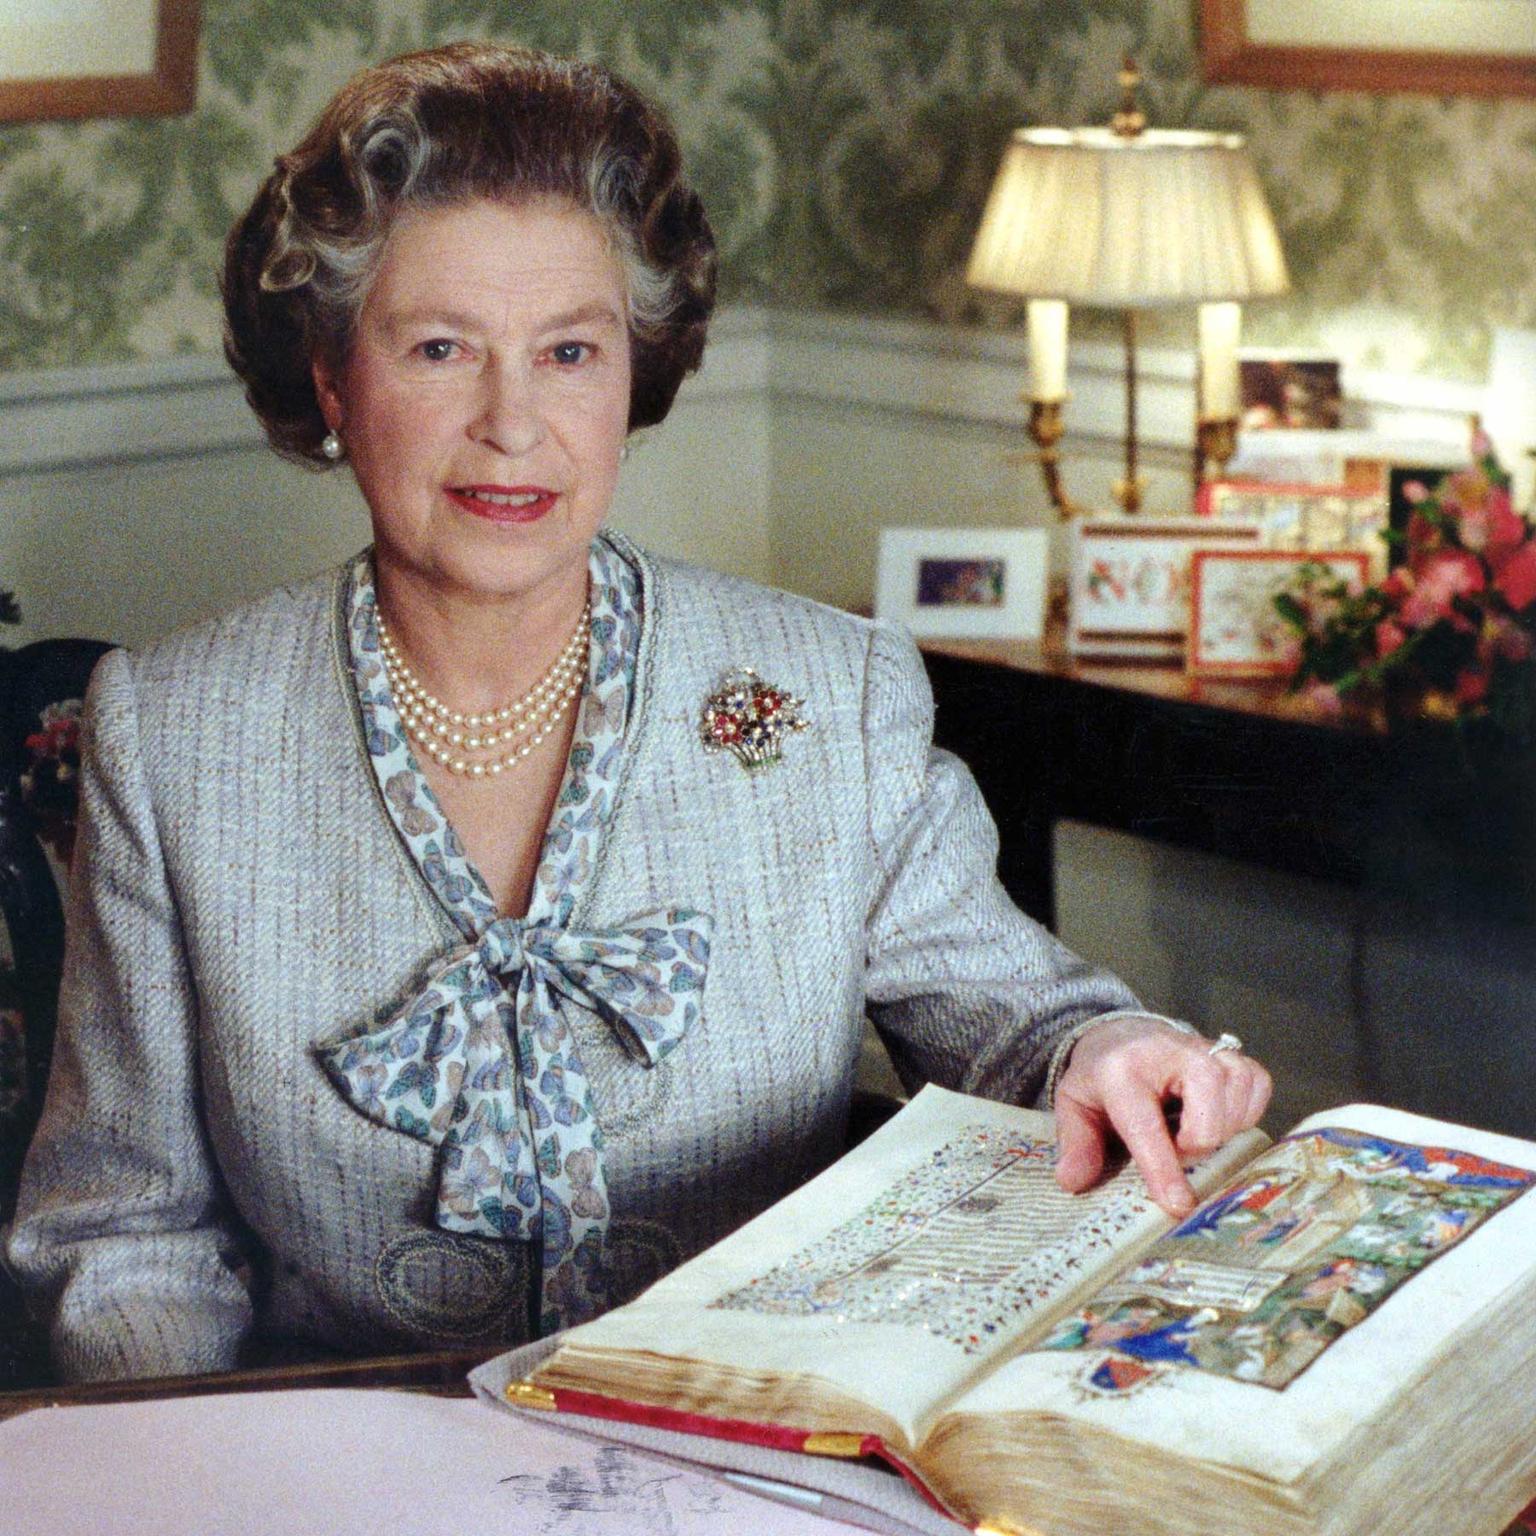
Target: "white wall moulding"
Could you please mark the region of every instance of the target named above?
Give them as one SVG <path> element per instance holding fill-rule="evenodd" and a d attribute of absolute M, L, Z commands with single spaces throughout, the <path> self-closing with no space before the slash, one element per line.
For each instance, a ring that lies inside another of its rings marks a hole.
<path fill-rule="evenodd" d="M 711 321 L 708 345 L 701 370 L 682 385 L 688 399 L 761 398 L 767 394 L 770 378 L 773 335 L 769 312 L 759 307 L 740 306 L 721 309 Z"/>
<path fill-rule="evenodd" d="M 167 460 L 264 446 L 264 433 L 244 400 L 243 389 L 220 356 L 200 354 L 187 357 L 59 370 L 0 373 L 0 415 L 7 429 L 0 436 L 0 476 Z M 703 370 L 685 386 L 691 398 L 766 398 L 770 336 L 762 313 L 754 309 L 721 314 Z"/>
<path fill-rule="evenodd" d="M 45 372 L 0 374 L 0 410 L 7 428 L 0 436 L 0 475 L 116 465 L 260 446 L 264 439 L 260 428 L 244 400 L 243 391 L 220 357 L 199 356 Z"/>
<path fill-rule="evenodd" d="M 1022 329 L 1016 334 L 935 326 L 918 322 L 787 311 L 766 316 L 770 356 L 770 395 L 778 399 L 824 402 L 992 426 L 1023 428 L 1025 409 L 1019 398 L 1028 373 L 1027 343 Z M 1374 433 L 1465 443 L 1467 417 L 1481 407 L 1482 391 L 1474 386 L 1403 375 L 1363 373 L 1345 379 L 1355 426 Z M 1139 404 L 1142 442 L 1165 454 L 1187 455 L 1192 446 L 1195 359 L 1190 351 L 1149 347 L 1140 351 Z M 1121 442 L 1123 406 L 1123 354 L 1114 342 L 1074 342 L 1068 386 L 1075 401 L 1067 440 L 1102 446 Z"/>
<path fill-rule="evenodd" d="M 832 404 L 904 418 L 918 431 L 925 419 L 1017 430 L 1025 448 L 1021 394 L 1028 373 L 1025 336 L 848 315 L 736 308 L 718 316 L 703 370 L 683 386 L 685 401 L 741 400 L 771 411 L 774 401 Z M 0 407 L 7 429 L 0 439 L 0 476 L 59 469 L 117 465 L 261 446 L 262 434 L 222 358 L 200 355 L 144 363 L 0 375 Z M 1482 392 L 1474 386 L 1371 373 L 1344 381 L 1357 426 L 1395 436 L 1465 443 L 1467 417 L 1482 405 Z M 1141 353 L 1141 434 L 1154 459 L 1171 464 L 1188 456 L 1193 415 L 1194 361 L 1187 352 L 1149 348 Z M 1121 351 L 1112 343 L 1087 341 L 1074 346 L 1069 384 L 1074 400 L 1067 442 L 1102 449 L 1119 443 L 1123 404 Z"/>

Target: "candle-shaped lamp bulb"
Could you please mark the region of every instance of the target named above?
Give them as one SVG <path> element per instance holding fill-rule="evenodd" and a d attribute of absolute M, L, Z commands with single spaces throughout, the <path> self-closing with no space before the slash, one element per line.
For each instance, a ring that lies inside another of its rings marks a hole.
<path fill-rule="evenodd" d="M 1216 302 L 1201 305 L 1199 314 L 1200 390 L 1200 415 L 1203 420 L 1236 420 L 1240 414 L 1240 394 L 1238 360 L 1237 356 L 1241 327 L 1241 308 L 1237 302 Z"/>
<path fill-rule="evenodd" d="M 1031 374 L 1031 398 L 1038 402 L 1059 402 L 1066 398 L 1068 315 L 1068 303 L 1058 300 L 1031 300 L 1028 305 L 1028 331 Z"/>

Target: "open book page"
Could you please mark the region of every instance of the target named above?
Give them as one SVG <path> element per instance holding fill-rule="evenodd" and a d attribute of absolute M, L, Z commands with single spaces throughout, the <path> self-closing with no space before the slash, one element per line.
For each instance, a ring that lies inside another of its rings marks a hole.
<path fill-rule="evenodd" d="M 929 1087 L 893 1121 L 832 1169 L 625 1307 L 571 1333 L 569 1349 L 660 1353 L 775 1376 L 810 1374 L 850 1397 L 872 1403 L 914 1443 L 931 1413 L 1017 1343 L 1046 1309 L 1059 1306 L 1129 1246 L 1150 1242 L 1168 1223 L 1131 1169 L 1082 1197 L 1067 1195 L 1054 1182 L 1054 1126 L 1050 1117 Z"/>
<path fill-rule="evenodd" d="M 1058 1414 L 1192 1458 L 1287 1483 L 1330 1460 L 1362 1425 L 1385 1421 L 1435 1361 L 1497 1313 L 1499 1302 L 1536 1267 L 1536 1145 L 1370 1106 L 1350 1106 L 1311 1117 L 1242 1171 L 1231 1187 L 1154 1245 L 1134 1267 L 1059 1320 L 1044 1337 L 954 1403 L 951 1415 Z"/>

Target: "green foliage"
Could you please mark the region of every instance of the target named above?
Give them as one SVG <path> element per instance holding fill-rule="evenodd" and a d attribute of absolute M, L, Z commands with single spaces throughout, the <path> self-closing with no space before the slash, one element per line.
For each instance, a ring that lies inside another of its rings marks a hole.
<path fill-rule="evenodd" d="M 500 0 L 424 0 L 423 31 L 434 42 L 468 36 L 505 35 L 530 45 L 569 55 L 589 54 L 606 59 L 622 58 L 627 43 L 648 66 L 670 75 L 685 65 L 697 66 L 708 32 L 730 8 L 729 0 L 582 0 L 581 5 L 562 0 L 523 0 L 523 4 Z"/>
<path fill-rule="evenodd" d="M 1449 372 L 1470 373 L 1484 344 L 1490 298 L 1490 250 L 1484 231 L 1460 212 L 1457 181 L 1463 166 L 1444 106 L 1380 99 L 1337 107 L 1305 147 L 1311 174 L 1304 190 L 1311 199 L 1323 194 L 1315 211 L 1290 213 L 1281 226 L 1295 286 L 1315 304 L 1372 302 L 1389 307 L 1421 307 L 1437 365 Z M 1371 359 L 1389 367 L 1394 359 Z M 1525 196 L 1532 190 L 1526 173 Z"/>
<path fill-rule="evenodd" d="M 730 100 L 750 117 L 774 150 L 777 176 L 774 202 L 758 233 L 744 243 L 739 254 L 751 270 L 764 274 L 773 298 L 792 304 L 819 304 L 858 267 L 856 259 L 831 219 L 825 197 L 833 151 L 848 124 L 865 105 L 864 98 L 849 80 L 839 59 L 822 50 L 813 35 L 803 31 L 785 36 L 781 53 L 766 60 L 756 75 L 732 92 Z"/>
<path fill-rule="evenodd" d="M 861 12 L 897 42 L 921 79 L 932 79 L 957 51 L 965 58 L 970 79 L 981 78 L 995 49 L 1026 88 L 1032 86 L 1041 72 L 1059 67 L 1058 50 L 1070 39 L 1083 35 L 1094 22 L 1137 24 L 1141 19 L 1145 0 L 848 0 L 849 8 Z"/>
<path fill-rule="evenodd" d="M 254 138 L 227 113 L 211 110 L 178 119 L 131 118 L 113 126 L 97 147 L 89 183 L 74 184 L 44 168 L 12 171 L 0 196 L 0 367 L 57 366 L 78 362 L 123 360 L 135 355 L 130 335 L 146 304 L 162 296 L 182 274 L 213 299 L 218 250 L 237 209 L 224 192 L 223 181 L 251 161 Z"/>
<path fill-rule="evenodd" d="M 764 159 L 745 130 L 736 124 L 719 120 L 709 123 L 700 142 L 685 145 L 686 161 L 693 181 L 707 209 L 722 257 L 722 289 L 730 297 L 760 296 L 765 282 L 738 255 L 750 242 L 762 240 L 762 222 L 756 190 Z"/>
<path fill-rule="evenodd" d="M 858 268 L 828 295 L 838 303 L 880 308 L 922 309 L 928 292 L 947 273 L 963 268 L 1003 147 L 1020 114 L 1015 97 L 992 91 L 979 99 L 944 91 L 903 118 L 867 125 L 851 136 L 837 168 L 842 203 L 857 238 Z"/>
<path fill-rule="evenodd" d="M 55 367 L 79 360 L 121 360 L 130 355 L 123 301 L 130 267 L 142 248 L 126 221 L 93 225 L 98 200 L 83 188 L 66 185 L 46 169 L 11 176 L 0 202 L 0 368 Z"/>
<path fill-rule="evenodd" d="M 344 31 L 353 35 L 360 50 L 371 53 L 378 33 L 379 13 L 388 0 L 203 0 L 203 48 L 212 77 L 246 107 L 254 103 L 277 71 L 281 72 L 288 89 L 292 90 L 291 59 L 302 57 L 324 31 Z"/>
<path fill-rule="evenodd" d="M 1511 505 L 1510 483 L 1485 436 L 1474 438 L 1474 466 L 1449 476 L 1435 489 L 1409 487 L 1412 512 L 1406 527 L 1388 539 L 1400 559 L 1384 580 L 1356 591 L 1321 564 L 1304 566 L 1289 589 L 1274 598 L 1276 612 L 1296 637 L 1297 659 L 1292 684 L 1329 708 L 1351 693 L 1378 693 L 1406 712 L 1442 720 L 1484 720 L 1514 740 L 1528 738 L 1536 675 L 1536 530 Z"/>

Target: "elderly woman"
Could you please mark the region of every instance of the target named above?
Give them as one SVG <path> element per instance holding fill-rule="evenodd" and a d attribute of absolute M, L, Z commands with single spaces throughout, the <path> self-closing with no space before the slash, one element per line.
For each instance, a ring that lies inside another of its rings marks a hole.
<path fill-rule="evenodd" d="M 789 1191 L 839 1152 L 863 1021 L 873 1018 L 903 1076 L 1020 1102 L 1055 1095 L 1065 1186 L 1091 1184 L 1117 1132 L 1170 1210 L 1189 1203 L 1180 1161 L 1259 1117 L 1269 1085 L 1256 1063 L 1155 1018 L 1010 906 L 994 880 L 995 836 L 968 774 L 930 746 L 931 701 L 914 647 L 892 629 L 644 553 L 604 526 L 629 431 L 659 422 L 701 355 L 716 275 L 713 240 L 667 124 L 633 89 L 601 70 L 510 48 L 463 45 L 398 59 L 356 77 L 264 185 L 230 238 L 225 279 L 229 355 L 277 449 L 319 466 L 348 462 L 371 512 L 374 546 L 342 569 L 100 666 L 91 691 L 83 812 L 55 1069 L 8 1254 L 50 1321 L 58 1366 L 73 1378 L 209 1371 L 292 1348 L 362 1352 L 519 1341 L 611 1306 Z M 1176 1147 L 1163 1109 L 1183 1100 Z"/>

